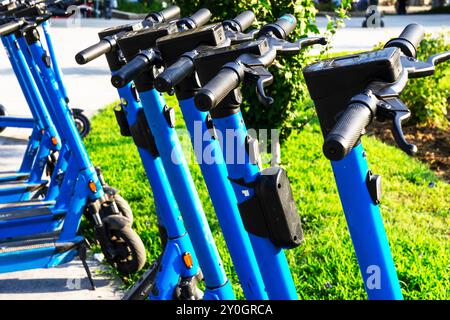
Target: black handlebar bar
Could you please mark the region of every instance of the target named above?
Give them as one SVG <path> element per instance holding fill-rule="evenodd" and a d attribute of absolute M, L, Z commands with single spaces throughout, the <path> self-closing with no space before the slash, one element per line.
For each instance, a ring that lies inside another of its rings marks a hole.
<path fill-rule="evenodd" d="M 421 25 L 413 23 L 406 26 L 398 38 L 391 39 L 386 43 L 385 48 L 390 47 L 396 47 L 400 48 L 403 53 L 407 56 L 412 57 L 416 57 L 417 49 L 423 39 L 424 35 L 424 29 Z"/>
<path fill-rule="evenodd" d="M 248 10 L 241 13 L 233 19 L 223 21 L 223 26 L 228 27 L 234 31 L 238 32 L 242 32 L 247 29 L 252 25 L 256 18 L 254 13 L 250 10 Z"/>
<path fill-rule="evenodd" d="M 25 21 L 22 19 L 21 19 L 17 21 L 12 21 L 4 24 L 0 26 L 0 36 L 4 36 L 13 33 L 18 30 L 24 25 Z"/>
<path fill-rule="evenodd" d="M 132 80 L 133 80 L 140 74 L 146 70 L 148 66 L 152 64 L 157 58 L 155 51 L 150 49 L 151 50 L 144 50 L 139 53 L 130 61 L 116 72 L 111 78 L 111 82 L 114 87 L 119 88 L 123 87 L 127 84 Z"/>
<path fill-rule="evenodd" d="M 87 63 L 111 51 L 116 44 L 115 38 L 110 37 L 106 37 L 97 43 L 87 48 L 76 54 L 75 59 L 78 64 L 82 65 Z"/>
<path fill-rule="evenodd" d="M 75 59 L 78 64 L 82 65 L 87 63 L 109 52 L 114 48 L 117 43 L 115 37 L 109 36 L 104 38 L 97 43 L 87 48 L 76 54 Z M 180 8 L 177 6 L 172 6 L 159 12 L 150 13 L 145 19 L 151 19 L 158 23 L 162 23 L 179 17 L 180 13 Z"/>
<path fill-rule="evenodd" d="M 231 92 L 238 87 L 241 80 L 241 76 L 236 70 L 236 68 L 231 68 L 226 66 L 221 69 L 217 75 L 198 91 L 195 97 L 195 103 L 197 107 L 200 111 L 209 111 L 213 109 Z"/>
<path fill-rule="evenodd" d="M 182 56 L 173 64 L 169 67 L 164 70 L 155 80 L 155 87 L 158 91 L 163 92 L 169 92 L 174 86 L 178 84 L 184 79 L 191 74 L 194 70 L 194 66 L 193 62 L 190 58 Z"/>
<path fill-rule="evenodd" d="M 198 109 L 202 111 L 208 111 L 214 108 L 231 92 L 238 87 L 240 83 L 244 78 L 244 70 L 242 65 L 236 62 L 231 62 L 223 67 L 211 80 L 198 91 L 195 97 L 195 102 Z M 258 39 L 262 39 L 272 34 L 277 38 L 281 40 L 285 39 L 295 28 L 297 24 L 296 18 L 290 14 L 285 14 L 272 23 L 267 24 L 261 28 L 257 35 Z M 310 44 L 323 43 L 324 39 L 322 38 L 316 37 L 310 41 L 303 41 L 303 45 L 304 47 Z M 273 51 L 270 59 L 267 60 L 273 61 L 276 55 L 276 51 Z M 268 61 L 264 62 L 261 59 L 260 64 L 268 63 Z"/>
<path fill-rule="evenodd" d="M 159 12 L 154 12 L 147 15 L 146 19 L 151 19 L 155 21 L 156 22 L 167 22 L 169 21 L 180 17 L 181 11 L 179 7 L 177 6 L 172 6 L 170 7 L 165 9 Z"/>
<path fill-rule="evenodd" d="M 184 27 L 190 29 L 205 25 L 210 19 L 212 15 L 212 14 L 209 10 L 205 8 L 201 8 L 196 12 L 189 17 L 183 18 L 178 21 L 177 24 L 180 27 Z"/>
<path fill-rule="evenodd" d="M 369 107 L 364 104 L 358 102 L 354 102 L 349 105 L 339 118 L 333 128 L 326 137 L 323 146 L 323 152 L 326 157 L 331 160 L 341 160 L 349 153 L 356 144 L 365 128 L 370 122 L 372 117 L 372 113 Z"/>
<path fill-rule="evenodd" d="M 261 28 L 258 34 L 258 37 L 262 36 L 270 32 L 272 32 L 277 38 L 281 39 L 285 39 L 295 28 L 297 24 L 297 19 L 293 15 L 289 14 L 285 14 L 272 23 L 267 24 Z"/>

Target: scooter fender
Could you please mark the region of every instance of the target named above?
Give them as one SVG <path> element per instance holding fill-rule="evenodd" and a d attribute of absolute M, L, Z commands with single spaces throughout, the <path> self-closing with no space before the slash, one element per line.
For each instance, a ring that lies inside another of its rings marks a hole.
<path fill-rule="evenodd" d="M 131 225 L 129 219 L 123 216 L 119 215 L 110 215 L 102 220 L 103 224 L 110 230 L 120 230 L 126 227 L 131 227 Z"/>

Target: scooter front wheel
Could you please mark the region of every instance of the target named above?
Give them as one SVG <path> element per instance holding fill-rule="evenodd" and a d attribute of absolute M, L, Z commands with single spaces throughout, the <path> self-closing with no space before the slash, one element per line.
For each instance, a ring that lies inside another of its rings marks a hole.
<path fill-rule="evenodd" d="M 2 105 L 0 103 L 0 116 L 5 116 L 7 115 L 6 108 Z M 6 128 L 4 127 L 0 127 L 0 133 L 3 132 Z"/>
<path fill-rule="evenodd" d="M 128 226 L 118 230 L 110 230 L 109 235 L 110 248 L 115 253 L 104 252 L 107 261 L 117 270 L 122 274 L 128 275 L 136 272 L 142 269 L 146 261 L 146 257 L 145 246 L 137 233 L 130 227 Z"/>
<path fill-rule="evenodd" d="M 91 129 L 91 125 L 90 120 L 81 112 L 83 111 L 77 111 L 79 110 L 75 109 L 73 111 L 73 116 L 76 126 L 81 137 L 82 138 L 86 137 L 89 133 Z"/>

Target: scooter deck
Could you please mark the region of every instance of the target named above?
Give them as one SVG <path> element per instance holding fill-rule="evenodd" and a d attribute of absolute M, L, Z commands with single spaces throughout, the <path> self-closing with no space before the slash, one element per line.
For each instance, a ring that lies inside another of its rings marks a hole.
<path fill-rule="evenodd" d="M 0 201 L 5 202 L 24 200 L 28 200 L 23 198 L 24 194 L 37 191 L 45 187 L 48 182 L 49 181 L 43 180 L 37 182 L 19 181 L 11 181 L 0 183 Z"/>
<path fill-rule="evenodd" d="M 60 241 L 57 231 L 52 233 L 44 233 L 32 236 L 12 239 L 13 240 L 0 241 L 0 273 L 10 272 L 36 268 L 46 268 L 55 266 L 72 260 L 78 253 L 78 247 L 84 239 L 80 236 L 76 236 L 68 241 Z"/>
<path fill-rule="evenodd" d="M 61 229 L 67 212 L 63 210 L 55 210 L 53 206 L 54 202 L 35 201 L 28 201 L 23 203 L 14 203 L 2 204 L 4 210 L 0 211 L 0 239 L 8 239 L 20 237 L 28 235 L 54 232 Z"/>
<path fill-rule="evenodd" d="M 30 208 L 47 207 L 55 205 L 55 201 L 30 200 L 28 201 L 13 202 L 7 203 L 0 203 L 0 213 L 6 211 L 13 210 L 17 210 L 21 208 Z"/>
<path fill-rule="evenodd" d="M 23 173 L 15 171 L 6 171 L 4 172 L 0 172 L 0 183 L 2 183 L 8 181 L 17 181 L 26 180 L 29 178 L 30 174 L 28 173 Z"/>

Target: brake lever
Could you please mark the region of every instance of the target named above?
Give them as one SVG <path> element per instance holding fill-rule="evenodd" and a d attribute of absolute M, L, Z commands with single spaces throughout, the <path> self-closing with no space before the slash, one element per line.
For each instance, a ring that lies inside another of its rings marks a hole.
<path fill-rule="evenodd" d="M 418 150 L 416 145 L 408 142 L 405 137 L 402 128 L 402 122 L 408 119 L 411 114 L 409 110 L 405 104 L 398 98 L 389 98 L 382 100 L 377 104 L 377 110 L 376 114 L 377 120 L 382 121 L 386 119 L 392 120 L 392 132 L 395 140 L 400 149 L 406 153 L 412 156 L 416 154 Z"/>
<path fill-rule="evenodd" d="M 429 57 L 426 62 L 430 64 L 435 66 L 436 65 L 445 62 L 450 59 L 450 51 L 446 51 L 446 52 L 436 54 Z"/>
<path fill-rule="evenodd" d="M 286 54 L 296 54 L 303 49 L 309 46 L 319 44 L 324 45 L 328 44 L 326 38 L 319 36 L 309 37 L 300 39 L 294 42 L 290 42 L 285 40 L 279 39 L 275 37 L 269 38 L 270 45 L 276 47 L 277 51 L 278 52 Z"/>
<path fill-rule="evenodd" d="M 265 87 L 266 87 L 273 83 L 273 76 L 267 69 L 262 66 L 256 66 L 252 67 L 246 67 L 244 73 L 245 71 L 245 76 L 244 81 L 253 83 L 257 83 L 255 88 L 258 101 L 262 104 L 267 107 L 274 103 L 274 99 L 265 93 Z"/>

